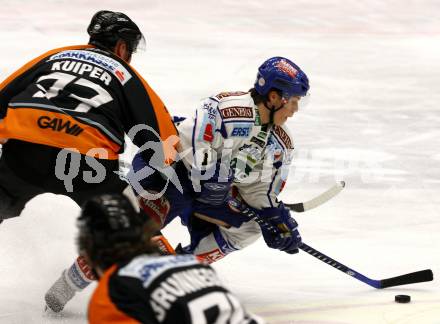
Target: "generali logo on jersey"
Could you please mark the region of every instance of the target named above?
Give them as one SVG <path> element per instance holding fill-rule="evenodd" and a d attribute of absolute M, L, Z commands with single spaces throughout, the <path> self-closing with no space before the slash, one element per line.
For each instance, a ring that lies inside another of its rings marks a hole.
<path fill-rule="evenodd" d="M 292 149 L 293 147 L 292 142 L 289 136 L 285 131 L 285 130 L 280 127 L 276 125 L 273 128 L 273 129 L 275 133 L 288 149 Z"/>
<path fill-rule="evenodd" d="M 238 118 L 253 118 L 253 109 L 250 107 L 244 107 L 234 106 L 236 107 L 231 107 L 220 109 L 220 112 L 223 118 L 223 119 Z"/>

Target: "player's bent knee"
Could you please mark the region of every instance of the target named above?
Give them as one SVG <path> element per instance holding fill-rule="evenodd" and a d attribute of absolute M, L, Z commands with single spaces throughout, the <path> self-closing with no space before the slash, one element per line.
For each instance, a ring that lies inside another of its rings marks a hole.
<path fill-rule="evenodd" d="M 231 228 L 218 227 L 210 234 L 202 239 L 200 241 L 194 249 L 194 253 L 199 260 L 209 263 L 212 263 L 221 259 L 230 253 L 244 248 L 252 244 L 261 236 L 261 232 L 257 223 L 251 221 L 246 223 L 245 223 L 239 228 L 229 227 Z"/>
<path fill-rule="evenodd" d="M 237 249 L 242 249 L 250 245 L 256 241 L 261 235 L 261 231 L 258 224 L 252 220 L 248 222 L 244 223 L 238 228 L 230 227 L 232 228 L 221 228 L 220 230 L 224 238 L 229 242 Z"/>

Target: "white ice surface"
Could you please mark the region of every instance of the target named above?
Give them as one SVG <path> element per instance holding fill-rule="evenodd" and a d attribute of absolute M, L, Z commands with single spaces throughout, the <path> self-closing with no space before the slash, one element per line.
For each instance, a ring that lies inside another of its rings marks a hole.
<path fill-rule="evenodd" d="M 295 202 L 309 199 L 328 188 L 337 180 L 344 179 L 348 186 L 339 196 L 320 208 L 296 216 L 305 242 L 369 277 L 377 279 L 428 268 L 440 275 L 440 152 L 440 2 L 433 0 L 391 0 L 377 1 L 334 0 L 260 1 L 253 0 L 153 1 L 2 0 L 0 15 L 0 79 L 4 79 L 25 62 L 49 49 L 87 41 L 85 29 L 93 13 L 99 9 L 123 10 L 140 25 L 146 36 L 147 50 L 134 57 L 133 64 L 161 96 L 173 114 L 190 114 L 200 98 L 223 90 L 248 90 L 253 83 L 257 66 L 266 58 L 277 55 L 290 57 L 306 71 L 311 81 L 311 104 L 289 121 L 295 140 L 297 161 L 283 195 L 284 201 Z M 292 256 L 268 249 L 261 240 L 247 249 L 233 254 L 214 265 L 227 285 L 240 296 L 249 309 L 265 317 L 270 323 L 313 324 L 359 323 L 428 324 L 440 323 L 440 286 L 438 281 L 378 291 L 302 253 Z M 75 256 L 75 218 L 79 209 L 69 198 L 46 194 L 29 203 L 21 217 L 4 222 L 0 227 L 0 323 L 85 323 L 86 307 L 92 288 L 76 296 L 59 317 L 43 315 L 43 297 L 46 290 Z M 186 239 L 184 231 L 174 222 L 166 231 L 173 243 Z M 393 303 L 395 294 L 409 294 L 413 298 L 410 304 Z"/>

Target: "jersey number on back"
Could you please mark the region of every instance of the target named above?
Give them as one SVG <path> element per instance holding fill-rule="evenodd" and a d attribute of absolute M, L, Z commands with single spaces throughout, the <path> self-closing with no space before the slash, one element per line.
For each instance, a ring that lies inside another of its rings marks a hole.
<path fill-rule="evenodd" d="M 188 303 L 188 307 L 191 318 L 191 323 L 210 324 L 208 323 L 225 324 L 240 324 L 245 322 L 246 318 L 245 313 L 239 301 L 232 294 L 221 292 L 212 292 L 195 299 Z"/>
<path fill-rule="evenodd" d="M 55 72 L 48 75 L 44 75 L 37 80 L 37 86 L 40 90 L 35 93 L 32 97 L 44 97 L 48 99 L 57 97 L 64 88 L 68 85 L 82 86 L 89 89 L 84 93 L 97 93 L 94 97 L 88 98 L 71 93 L 67 96 L 81 102 L 72 110 L 80 112 L 88 112 L 92 107 L 96 108 L 113 100 L 110 94 L 103 88 L 99 85 L 86 79 L 69 74 L 60 72 Z M 47 90 L 40 83 L 46 80 L 56 80 Z"/>

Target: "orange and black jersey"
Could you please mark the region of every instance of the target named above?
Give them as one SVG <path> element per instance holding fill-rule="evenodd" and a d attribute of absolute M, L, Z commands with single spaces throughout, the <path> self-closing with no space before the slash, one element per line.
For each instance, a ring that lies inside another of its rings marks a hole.
<path fill-rule="evenodd" d="M 144 125 L 134 138 L 134 144 L 140 146 L 149 141 L 164 141 L 177 133 L 170 116 L 160 98 L 147 83 L 132 67 L 117 56 L 89 45 L 83 45 L 56 49 L 48 52 L 28 63 L 0 84 L 0 138 L 14 139 L 61 148 L 73 148 L 85 155 L 96 155 L 96 148 L 105 149 L 105 154 L 99 158 L 116 159 L 124 148 L 124 133 L 128 133 L 133 127 L 140 124 Z M 165 147 L 167 158 L 172 158 L 173 148 Z"/>
<path fill-rule="evenodd" d="M 167 256 L 158 256 L 140 255 L 125 265 L 114 266 L 107 270 L 101 278 L 90 302 L 88 314 L 89 322 L 93 324 L 120 323 L 182 324 L 215 323 L 219 321 L 223 323 L 252 324 L 264 323 L 262 320 L 246 312 L 235 296 L 222 286 L 214 270 L 208 265 L 201 264 L 191 255 Z"/>

